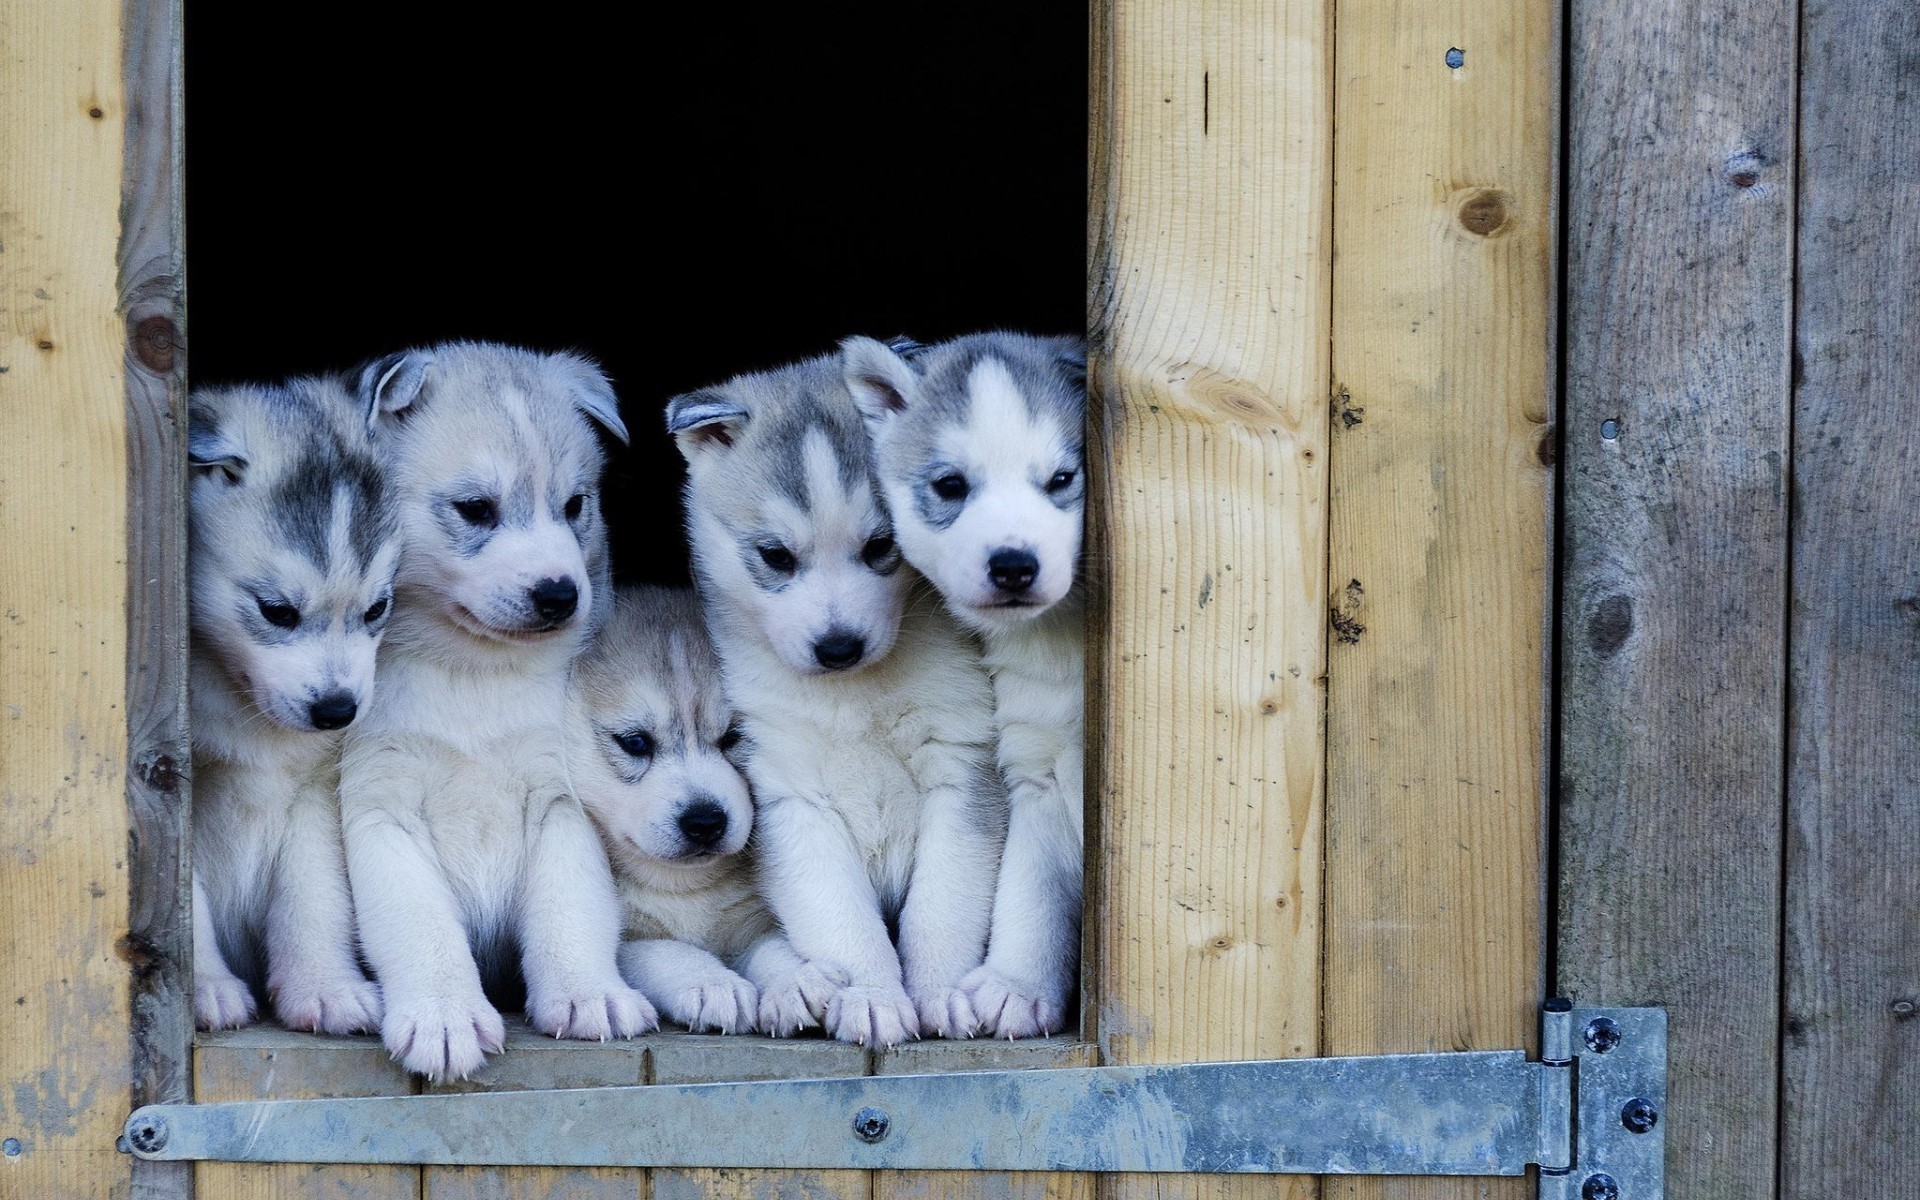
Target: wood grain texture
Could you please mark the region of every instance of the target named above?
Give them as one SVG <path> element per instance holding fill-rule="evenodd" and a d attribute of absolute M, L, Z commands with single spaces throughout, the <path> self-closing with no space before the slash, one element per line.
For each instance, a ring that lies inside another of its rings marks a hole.
<path fill-rule="evenodd" d="M 1920 359 L 1920 9 L 1899 0 L 1809 1 L 1803 15 L 1797 350 L 1802 372 L 1794 404 L 1791 665 L 1789 745 L 1782 1196 L 1794 1200 L 1843 1195 L 1871 1200 L 1913 1195 L 1920 1174 L 1920 896 L 1912 859 L 1920 838 L 1920 568 L 1914 516 L 1920 509 L 1920 446 L 1913 429 Z"/>
<path fill-rule="evenodd" d="M 1550 596 L 1558 6 L 1546 0 L 1468 0 L 1450 7 L 1348 2 L 1337 6 L 1332 364 L 1335 401 L 1330 513 L 1332 607 L 1328 703 L 1326 1053 L 1349 1054 L 1488 1049 L 1532 1044 L 1543 981 L 1547 630 Z M 1324 1182 L 1327 1195 L 1366 1197 L 1528 1196 L 1525 1180 L 1343 1179 Z"/>
<path fill-rule="evenodd" d="M 414 1078 L 392 1061 L 376 1037 L 338 1038 L 291 1032 L 271 1026 L 257 1026 L 205 1037 L 193 1052 L 195 1101 L 199 1102 L 276 1099 L 410 1095 L 417 1090 Z M 195 1200 L 420 1200 L 422 1171 L 417 1167 L 298 1164 L 250 1164 L 207 1162 L 195 1165 Z"/>
<path fill-rule="evenodd" d="M 933 1040 L 908 1043 L 874 1055 L 874 1075 L 941 1074 L 958 1072 L 1024 1070 L 1097 1065 L 1097 1049 L 1090 1044 L 1062 1037 L 1013 1041 L 985 1039 L 962 1041 Z M 895 1200 L 1093 1200 L 1096 1177 L 1090 1173 L 901 1171 L 875 1172 L 874 1195 Z"/>
<path fill-rule="evenodd" d="M 1769 0 L 1703 12 L 1690 4 L 1584 0 L 1572 7 L 1562 644 L 1558 989 L 1588 1003 L 1665 1005 L 1670 1013 L 1671 1111 L 1667 1145 L 1669 1195 L 1730 1199 L 1772 1195 L 1778 1031 L 1781 781 L 1792 255 L 1795 4 Z"/>
<path fill-rule="evenodd" d="M 188 745 L 185 681 L 187 659 L 184 292 L 181 107 L 182 26 L 179 0 L 129 0 L 125 10 L 125 144 L 118 305 L 124 321 L 128 467 L 126 705 L 129 755 L 126 786 L 132 834 L 129 851 L 130 906 L 126 944 L 132 968 L 133 1106 L 188 1100 L 193 1025 L 190 977 L 191 954 Z M 193 1170 L 188 1164 L 135 1161 L 134 1194 L 147 1200 L 189 1197 Z"/>
<path fill-rule="evenodd" d="M 22 1197 L 125 1197 L 131 1189 L 130 1161 L 113 1149 L 131 1094 L 128 949 L 127 675 L 128 409 L 116 270 L 126 121 L 120 5 L 89 0 L 60 5 L 8 0 L 0 6 L 0 344 L 0 727 L 0 993 L 8 1019 L 0 1046 L 0 1137 L 17 1140 L 19 1153 L 0 1158 L 0 1189 Z"/>
<path fill-rule="evenodd" d="M 1096 568 L 1089 655 L 1089 930 L 1083 1021 L 1109 1064 L 1303 1056 L 1319 1052 L 1319 914 L 1323 767 L 1330 90 L 1330 8 L 1314 0 L 1197 6 L 1162 0 L 1130 0 L 1093 9 L 1089 317 L 1094 396 L 1090 539 Z M 1312 1196 L 1311 1180 L 1116 1175 L 1101 1181 L 1106 1195 Z"/>

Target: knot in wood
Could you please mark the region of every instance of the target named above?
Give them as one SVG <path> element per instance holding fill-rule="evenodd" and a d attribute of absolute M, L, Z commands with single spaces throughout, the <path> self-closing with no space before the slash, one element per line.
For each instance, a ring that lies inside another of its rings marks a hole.
<path fill-rule="evenodd" d="M 1461 227 L 1475 236 L 1492 237 L 1506 230 L 1513 222 L 1514 198 L 1510 192 L 1497 188 L 1473 188 L 1460 193 L 1455 215 Z"/>
<path fill-rule="evenodd" d="M 163 375 L 170 374 L 174 368 L 177 331 L 171 319 L 162 315 L 155 315 L 140 321 L 133 332 L 132 347 L 136 359 L 151 372 Z"/>

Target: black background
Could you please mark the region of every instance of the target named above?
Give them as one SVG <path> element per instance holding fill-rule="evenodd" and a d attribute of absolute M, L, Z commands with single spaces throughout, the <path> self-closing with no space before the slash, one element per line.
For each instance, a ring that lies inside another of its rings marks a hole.
<path fill-rule="evenodd" d="M 848 333 L 938 338 L 989 326 L 1064 333 L 1084 326 L 1086 9 L 1062 4 L 899 5 L 880 16 L 791 4 L 761 12 L 716 5 L 674 5 L 639 16 L 572 16 L 586 5 L 515 6 L 510 19 L 446 6 L 355 3 L 286 6 L 188 0 L 186 81 L 189 331 L 193 382 L 219 382 L 341 369 L 394 349 L 458 337 L 589 352 L 616 382 L 635 448 L 616 457 L 606 487 L 619 571 L 628 579 L 684 580 L 679 458 L 661 429 L 660 412 L 671 395 L 745 371 L 827 351 Z"/>

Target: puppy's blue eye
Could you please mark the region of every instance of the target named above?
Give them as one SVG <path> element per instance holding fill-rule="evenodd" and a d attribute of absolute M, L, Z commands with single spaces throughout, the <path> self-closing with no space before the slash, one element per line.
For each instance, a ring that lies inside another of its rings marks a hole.
<path fill-rule="evenodd" d="M 388 607 L 388 598 L 382 597 L 374 602 L 363 614 L 363 621 L 369 625 L 376 623 L 386 614 Z"/>
<path fill-rule="evenodd" d="M 569 521 L 575 521 L 581 516 L 584 506 L 585 496 L 583 492 L 570 497 L 564 507 L 565 518 Z"/>
<path fill-rule="evenodd" d="M 1046 491 L 1050 493 L 1058 493 L 1068 488 L 1073 484 L 1077 473 L 1072 470 L 1063 470 L 1055 473 L 1046 484 Z"/>
<path fill-rule="evenodd" d="M 496 504 L 490 498 L 470 498 L 452 501 L 452 506 L 458 515 L 470 525 L 491 527 L 498 523 Z"/>
<path fill-rule="evenodd" d="M 655 751 L 653 739 L 646 731 L 634 730 L 626 733 L 613 735 L 615 743 L 626 753 L 635 758 L 651 758 Z"/>
<path fill-rule="evenodd" d="M 797 561 L 792 552 L 783 546 L 775 544 L 758 547 L 758 553 L 768 567 L 783 574 L 790 574 L 797 569 Z"/>
<path fill-rule="evenodd" d="M 300 613 L 295 607 L 284 603 L 262 599 L 258 601 L 259 610 L 263 618 L 276 627 L 290 629 L 299 625 Z"/>
<path fill-rule="evenodd" d="M 949 473 L 933 480 L 930 485 L 936 496 L 946 501 L 958 501 L 966 498 L 970 490 L 968 482 L 964 476 L 958 473 Z"/>

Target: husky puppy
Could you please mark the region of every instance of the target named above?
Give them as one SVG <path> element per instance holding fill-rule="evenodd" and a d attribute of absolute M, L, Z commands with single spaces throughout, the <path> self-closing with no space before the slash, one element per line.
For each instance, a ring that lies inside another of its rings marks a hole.
<path fill-rule="evenodd" d="M 774 920 L 757 894 L 746 848 L 754 821 L 749 784 L 729 756 L 737 754 L 742 733 L 722 695 L 719 664 L 705 630 L 697 600 L 691 591 L 636 587 L 619 590 L 612 615 L 576 668 L 573 773 L 579 793 L 607 848 L 623 903 L 624 927 L 619 959 L 622 975 L 665 1015 L 695 1030 L 751 1031 L 757 1023 L 759 990 L 726 964 L 742 961 L 761 939 L 774 935 Z"/>
<path fill-rule="evenodd" d="M 605 533 L 596 489 L 604 458 L 589 419 L 625 440 L 612 389 L 585 358 L 479 343 L 454 343 L 376 363 L 360 376 L 366 401 L 396 421 L 388 459 L 405 540 L 390 627 L 381 658 L 383 703 L 348 734 L 342 761 L 342 804 L 346 850 L 363 949 L 384 992 L 384 1043 L 409 1069 L 437 1080 L 467 1075 L 503 1044 L 504 1023 L 483 990 L 482 971 L 495 981 L 509 975 L 517 951 L 532 1026 L 553 1035 L 598 1039 L 633 1036 L 654 1026 L 655 1011 L 617 972 L 618 904 L 606 856 L 570 782 L 566 759 L 569 668 L 611 604 Z"/>
<path fill-rule="evenodd" d="M 341 839 L 337 787 L 341 733 L 372 701 L 376 646 L 388 621 L 399 548 L 398 527 L 371 439 L 371 421 L 339 380 L 302 377 L 280 385 L 200 389 L 189 405 L 191 627 L 190 690 L 194 782 L 193 867 L 195 1016 L 202 1029 L 229 1028 L 254 1019 L 256 991 L 263 987 L 281 1021 L 291 1028 L 341 1034 L 378 1026 L 381 996 L 359 965 Z"/>
<path fill-rule="evenodd" d="M 986 1028 L 1001 1037 L 1033 1036 L 1061 1029 L 1077 972 L 1083 877 L 1084 615 L 1077 579 L 1084 511 L 1085 356 L 1081 340 L 987 332 L 926 348 L 853 337 L 842 344 L 847 384 L 870 424 L 877 467 L 904 557 L 934 583 L 957 619 L 983 637 L 995 692 L 999 764 L 1009 791 L 1010 825 L 995 900 L 987 961 L 961 984 Z"/>
<path fill-rule="evenodd" d="M 822 1010 L 793 985 L 763 990 L 762 1015 L 803 1007 L 836 1038 L 869 1045 L 891 1045 L 917 1034 L 968 1037 L 979 1024 L 960 983 L 984 958 L 1005 801 L 992 767 L 992 692 L 975 644 L 929 596 L 913 596 L 915 577 L 903 567 L 870 466 L 866 434 L 834 356 L 734 379 L 672 400 L 666 417 L 689 464 L 688 517 L 697 575 L 731 702 L 741 712 L 752 749 L 747 766 L 759 807 L 756 843 L 762 890 L 811 978 L 845 982 Z"/>

